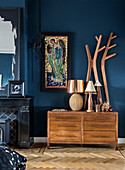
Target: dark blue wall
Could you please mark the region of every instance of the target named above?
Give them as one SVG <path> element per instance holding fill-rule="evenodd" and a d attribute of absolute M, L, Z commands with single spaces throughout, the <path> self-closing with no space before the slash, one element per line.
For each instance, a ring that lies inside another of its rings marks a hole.
<path fill-rule="evenodd" d="M 118 54 L 115 57 L 106 61 L 106 68 L 108 84 L 109 92 L 111 103 L 114 109 L 119 112 L 119 137 L 125 137 L 125 126 L 124 124 L 125 116 L 124 112 L 125 108 L 125 77 L 124 79 L 125 71 L 125 52 L 124 48 L 125 44 L 125 0 L 41 0 L 41 19 L 42 27 L 41 31 L 50 32 L 72 32 L 72 40 L 71 47 L 72 51 L 71 62 L 72 70 L 71 68 L 71 73 L 72 78 L 86 79 L 87 69 L 87 57 L 85 49 L 85 44 L 88 44 L 91 52 L 93 55 L 96 45 L 96 41 L 94 37 L 95 35 L 99 36 L 101 33 L 103 36 L 103 40 L 101 46 L 105 45 L 111 31 L 118 35 L 117 39 L 113 40 L 113 43 L 117 43 L 117 48 L 111 49 L 111 53 L 115 52 Z M 37 57 L 37 53 L 33 54 L 33 48 L 29 48 L 27 51 L 27 37 L 29 38 L 30 46 L 38 40 L 38 16 L 38 0 L 24 0 L 20 1 L 14 0 L 0 0 L 0 7 L 23 7 L 23 57 L 23 66 L 22 64 L 23 72 L 23 77 L 26 81 L 26 93 L 35 97 L 35 112 L 34 116 L 35 132 L 35 136 L 46 136 L 46 111 L 41 107 L 45 106 L 49 109 L 49 106 L 56 107 L 65 107 L 65 100 L 66 93 L 59 92 L 59 93 L 50 92 L 50 93 L 40 91 L 39 62 Z M 98 68 L 99 74 L 100 72 L 100 60 L 102 53 L 98 57 Z M 28 1 L 28 16 L 27 13 L 27 3 Z M 100 80 L 102 84 L 102 82 L 100 74 Z M 28 33 L 27 30 L 27 23 L 28 25 Z"/>
<path fill-rule="evenodd" d="M 16 0 L 12 0 L 14 1 L 10 0 L 0 0 L 0 7 L 25 7 L 25 0 L 18 1 Z"/>
<path fill-rule="evenodd" d="M 105 45 L 109 36 L 110 32 L 115 32 L 113 33 L 119 36 L 111 43 L 117 43 L 117 47 L 110 50 L 110 54 L 116 52 L 117 56 L 113 57 L 113 58 L 106 61 L 106 68 L 108 85 L 111 104 L 115 110 L 119 112 L 119 137 L 125 137 L 125 127 L 124 123 L 125 117 L 125 77 L 124 79 L 125 71 L 125 52 L 124 48 L 125 44 L 125 0 L 42 0 L 41 7 L 41 19 L 42 27 L 41 31 L 50 32 L 72 32 L 72 41 L 71 45 L 72 51 L 71 62 L 72 70 L 71 68 L 72 78 L 78 78 L 86 80 L 87 70 L 87 57 L 85 49 L 85 44 L 88 44 L 91 52 L 93 55 L 96 45 L 95 36 L 103 35 L 102 43 L 101 46 Z M 35 96 L 35 108 L 39 108 L 43 106 L 65 107 L 64 98 L 67 93 L 55 93 L 51 92 L 49 93 L 40 91 L 40 86 L 39 73 L 38 60 L 36 57 L 37 54 L 33 54 L 33 50 L 32 47 L 29 51 L 29 87 L 28 85 L 29 94 Z M 29 20 L 29 41 L 32 42 L 38 40 L 38 0 L 29 0 L 28 12 Z M 34 120 L 35 124 L 35 136 L 42 136 L 42 129 L 38 128 L 43 125 L 41 123 L 42 121 L 45 125 L 47 120 L 42 120 L 44 117 L 42 112 L 37 112 L 36 110 Z M 100 60 L 102 53 L 98 57 L 98 70 L 100 74 Z M 100 75 L 100 80 L 102 84 L 101 74 Z"/>

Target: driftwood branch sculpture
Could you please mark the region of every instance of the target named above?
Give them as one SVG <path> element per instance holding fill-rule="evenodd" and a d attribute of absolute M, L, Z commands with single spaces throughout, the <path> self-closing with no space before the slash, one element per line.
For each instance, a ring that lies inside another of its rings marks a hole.
<path fill-rule="evenodd" d="M 109 97 L 107 83 L 106 77 L 105 66 L 105 60 L 106 60 L 116 55 L 116 53 L 114 53 L 110 55 L 107 56 L 108 50 L 116 46 L 116 44 L 110 46 L 111 40 L 117 37 L 116 34 L 114 37 L 112 31 L 111 33 L 108 40 L 104 53 L 101 61 L 101 67 L 102 75 L 104 86 L 106 96 L 106 100 L 109 104 Z"/>
<path fill-rule="evenodd" d="M 86 48 L 88 59 L 88 69 L 86 83 L 87 81 L 87 84 L 90 79 L 92 68 L 94 72 L 95 81 L 99 80 L 97 69 L 96 63 L 97 59 L 98 53 L 104 49 L 105 49 L 105 47 L 104 45 L 101 49 L 100 46 L 101 41 L 102 37 L 102 34 L 101 36 L 100 34 L 99 39 L 96 35 L 95 38 L 97 40 L 97 44 L 93 59 L 92 59 L 88 45 L 85 46 Z M 98 97 L 101 104 L 102 102 L 102 97 L 100 87 L 98 87 Z M 86 108 L 87 94 L 85 94 L 84 101 L 84 109 Z"/>

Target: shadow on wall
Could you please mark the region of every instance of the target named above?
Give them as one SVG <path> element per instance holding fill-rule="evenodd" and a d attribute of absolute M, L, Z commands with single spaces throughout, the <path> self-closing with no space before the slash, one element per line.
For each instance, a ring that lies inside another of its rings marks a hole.
<path fill-rule="evenodd" d="M 118 111 L 123 112 L 123 110 L 121 110 L 120 106 L 123 102 L 125 98 L 125 88 L 121 87 L 117 87 L 109 86 L 108 89 L 110 97 L 110 101 L 112 105 L 114 105 L 113 109 L 114 107 L 114 110 L 120 110 Z M 125 109 L 125 104 L 124 106 L 124 111 Z"/>
<path fill-rule="evenodd" d="M 125 132 L 124 134 L 125 130 L 125 122 L 124 124 L 125 120 L 124 122 L 125 118 L 125 103 L 123 102 L 125 99 L 125 88 L 121 87 L 113 87 L 109 86 L 109 91 L 111 104 L 113 108 L 114 111 L 118 111 L 119 114 L 118 119 L 118 124 L 119 130 L 118 128 L 119 134 L 117 135 L 121 138 L 125 138 Z"/>
<path fill-rule="evenodd" d="M 35 119 L 34 124 L 34 136 L 37 137 L 46 137 L 47 135 L 47 111 L 52 109 L 52 107 L 50 106 L 44 106 L 46 107 L 42 106 L 44 107 L 40 106 L 42 107 L 34 107 L 34 114 L 35 112 L 34 117 L 34 121 Z"/>

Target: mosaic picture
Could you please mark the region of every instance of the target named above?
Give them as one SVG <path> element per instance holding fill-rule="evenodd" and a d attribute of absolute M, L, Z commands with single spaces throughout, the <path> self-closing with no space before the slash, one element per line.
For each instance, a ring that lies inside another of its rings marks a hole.
<path fill-rule="evenodd" d="M 45 70 L 44 74 L 45 78 L 44 84 L 45 82 L 45 89 L 51 89 L 55 88 L 62 89 L 64 88 L 65 89 L 67 88 L 68 70 L 68 42 L 69 38 L 68 35 L 45 35 L 44 40 L 44 44 L 45 44 L 44 48 L 45 58 Z"/>

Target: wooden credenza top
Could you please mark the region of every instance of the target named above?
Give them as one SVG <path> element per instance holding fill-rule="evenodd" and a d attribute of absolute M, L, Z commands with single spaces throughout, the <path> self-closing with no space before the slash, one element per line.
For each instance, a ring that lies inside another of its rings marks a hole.
<path fill-rule="evenodd" d="M 57 114 L 55 113 L 60 114 L 70 114 L 68 113 L 74 114 L 72 113 L 77 114 L 118 114 L 118 112 L 93 112 L 79 111 L 49 111 L 47 112 L 51 114 L 52 113 Z"/>

